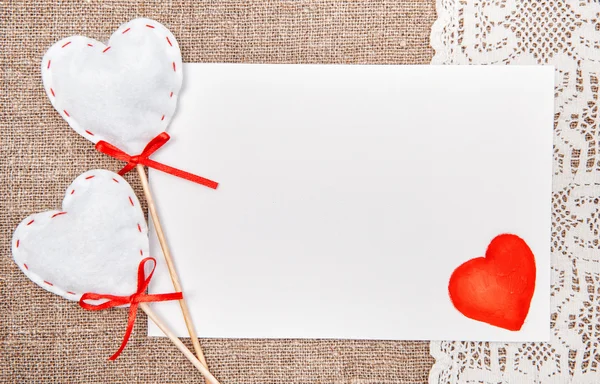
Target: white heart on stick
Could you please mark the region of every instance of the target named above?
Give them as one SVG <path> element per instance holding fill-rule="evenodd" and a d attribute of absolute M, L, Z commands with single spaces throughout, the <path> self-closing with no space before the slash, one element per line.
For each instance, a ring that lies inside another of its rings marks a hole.
<path fill-rule="evenodd" d="M 138 200 L 130 185 L 119 175 L 106 170 L 91 170 L 77 177 L 67 190 L 61 210 L 48 211 L 29 216 L 19 224 L 13 235 L 12 250 L 14 261 L 28 278 L 43 288 L 67 299 L 78 301 L 83 308 L 89 310 L 101 310 L 119 306 L 129 305 L 128 325 L 120 347 L 109 359 L 115 360 L 124 349 L 130 337 L 138 307 L 145 312 L 204 376 L 210 383 L 219 384 L 217 380 L 207 369 L 168 328 L 153 312 L 147 302 L 182 300 L 181 292 L 148 295 L 144 293 L 155 266 L 155 260 L 148 256 L 148 229 Z M 152 271 L 146 277 L 143 269 L 147 261 L 153 261 Z"/>
<path fill-rule="evenodd" d="M 132 188 L 121 176 L 106 170 L 91 170 L 77 177 L 67 190 L 61 209 L 34 214 L 23 220 L 15 230 L 12 241 L 12 250 L 14 261 L 29 278 L 44 289 L 70 300 L 79 300 L 82 294 L 89 292 L 124 296 L 136 293 L 138 264 L 149 255 L 148 230 L 140 204 Z"/>
<path fill-rule="evenodd" d="M 120 173 L 124 174 L 137 166 L 158 232 L 160 227 L 142 165 L 150 166 L 214 189 L 218 183 L 148 159 L 150 155 L 170 139 L 165 131 L 175 111 L 178 95 L 182 82 L 182 61 L 178 43 L 168 29 L 156 21 L 142 18 L 129 21 L 114 32 L 107 44 L 82 36 L 72 36 L 56 43 L 45 53 L 41 66 L 42 78 L 46 92 L 53 106 L 74 130 L 95 144 L 99 151 L 129 163 Z M 72 300 L 79 300 L 84 309 L 101 310 L 122 303 L 123 296 L 117 300 L 99 295 L 130 296 L 130 321 L 121 348 L 111 358 L 116 358 L 126 344 L 130 334 L 138 304 L 210 382 L 219 384 L 207 369 L 204 357 L 180 292 L 157 295 L 142 295 L 150 276 L 143 280 L 143 265 L 152 258 L 143 258 L 148 251 L 147 228 L 136 197 L 128 186 L 130 204 L 140 212 L 131 217 L 120 202 L 109 209 L 93 208 L 70 202 L 69 191 L 63 205 L 63 210 L 34 215 L 19 225 L 13 237 L 13 256 L 18 265 L 29 278 L 47 290 Z M 198 360 L 152 312 L 145 302 L 149 301 L 180 300 L 195 350 L 202 361 Z M 75 180 L 71 188 L 81 189 L 87 181 L 100 176 L 88 174 Z M 129 233 L 133 220 L 144 239 L 139 242 Z M 92 297 L 114 301 L 99 304 L 96 308 L 85 302 Z M 160 240 L 168 265 L 173 265 L 164 240 Z M 170 268 L 176 290 L 181 290 L 176 273 Z M 119 176 L 108 172 L 117 184 L 126 182 Z M 102 202 L 102 194 L 95 193 L 88 199 Z M 131 258 L 133 248 L 138 250 L 140 259 Z M 136 275 L 140 282 L 136 291 Z M 55 220 L 68 217 L 70 221 Z M 67 256 L 60 254 L 66 249 Z"/>
<path fill-rule="evenodd" d="M 94 143 L 105 141 L 130 154 L 140 154 L 148 142 L 166 129 L 175 112 L 177 99 L 182 82 L 182 62 L 180 50 L 176 39 L 166 27 L 154 20 L 139 18 L 124 24 L 115 31 L 107 44 L 82 36 L 73 36 L 60 40 L 47 50 L 41 64 L 41 72 L 45 90 L 53 106 L 75 131 Z"/>

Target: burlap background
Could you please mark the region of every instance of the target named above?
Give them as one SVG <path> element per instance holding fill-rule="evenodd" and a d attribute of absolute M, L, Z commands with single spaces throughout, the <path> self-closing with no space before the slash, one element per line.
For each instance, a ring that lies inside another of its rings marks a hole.
<path fill-rule="evenodd" d="M 1 61 L 2 87 L 1 97 L 0 262 L 0 381 L 4 383 L 41 382 L 70 383 L 175 383 L 200 382 L 200 376 L 186 359 L 165 339 L 146 338 L 145 316 L 141 314 L 128 347 L 115 363 L 106 360 L 119 345 L 126 323 L 126 310 L 114 310 L 95 313 L 84 311 L 75 304 L 50 294 L 31 283 L 12 262 L 9 248 L 12 231 L 22 218 L 31 213 L 59 207 L 65 188 L 78 174 L 93 168 L 118 169 L 120 164 L 94 151 L 91 144 L 74 133 L 52 108 L 43 91 L 39 68 L 43 53 L 54 41 L 72 34 L 82 34 L 104 40 L 122 23 L 139 16 L 154 18 L 169 27 L 178 39 L 186 62 L 319 63 L 428 64 L 433 53 L 429 46 L 430 27 L 435 18 L 434 0 L 362 1 L 266 1 L 220 0 L 184 3 L 175 1 L 138 2 L 116 1 L 5 1 L 1 1 Z M 424 383 L 432 363 L 426 342 L 336 341 L 307 340 L 202 340 L 212 372 L 225 383 Z M 137 178 L 132 174 L 128 178 L 142 197 Z"/>

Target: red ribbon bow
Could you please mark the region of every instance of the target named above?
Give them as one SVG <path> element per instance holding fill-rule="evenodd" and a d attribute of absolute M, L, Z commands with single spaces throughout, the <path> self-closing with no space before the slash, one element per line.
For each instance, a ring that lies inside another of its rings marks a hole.
<path fill-rule="evenodd" d="M 127 165 L 118 172 L 121 176 L 135 168 L 137 164 L 141 164 L 185 179 L 208 187 L 214 189 L 218 186 L 217 182 L 178 169 L 149 159 L 149 156 L 165 144 L 171 138 L 166 132 L 162 132 L 148 143 L 140 155 L 131 156 L 118 148 L 107 142 L 103 141 L 99 141 L 95 146 L 96 150 L 119 160 L 127 162 Z"/>
<path fill-rule="evenodd" d="M 181 300 L 183 297 L 181 292 L 177 292 L 164 294 L 152 294 L 148 295 L 144 293 L 150 282 L 156 266 L 156 259 L 149 257 L 142 260 L 138 267 L 138 274 L 137 291 L 133 294 L 129 296 L 120 296 L 103 294 L 89 293 L 84 293 L 79 300 L 79 305 L 83 308 L 87 310 L 97 311 L 124 305 L 130 304 L 127 328 L 121 345 L 117 352 L 110 357 L 109 360 L 115 360 L 121 353 L 124 349 L 129 339 L 133 329 L 139 303 L 148 302 L 156 302 L 176 300 Z M 145 278 L 144 266 L 147 261 L 152 261 L 154 264 L 152 270 L 149 275 Z M 108 300 L 100 304 L 91 304 L 84 302 L 87 300 Z"/>

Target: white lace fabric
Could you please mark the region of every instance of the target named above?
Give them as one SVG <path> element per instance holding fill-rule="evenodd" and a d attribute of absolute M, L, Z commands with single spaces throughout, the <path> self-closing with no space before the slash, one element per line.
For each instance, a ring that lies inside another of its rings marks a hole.
<path fill-rule="evenodd" d="M 556 68 L 554 139 L 553 211 L 551 255 L 552 262 L 550 327 L 551 334 L 550 343 L 512 343 L 437 341 L 431 342 L 430 351 L 436 361 L 430 373 L 429 383 L 557 383 L 600 384 L 600 125 L 599 106 L 600 52 L 600 0 L 437 0 L 438 18 L 432 29 L 431 40 L 435 53 L 432 64 L 552 65 Z"/>

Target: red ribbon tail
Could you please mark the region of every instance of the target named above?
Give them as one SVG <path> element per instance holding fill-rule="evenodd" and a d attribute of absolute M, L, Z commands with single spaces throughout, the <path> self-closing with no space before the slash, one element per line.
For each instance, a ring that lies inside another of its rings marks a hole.
<path fill-rule="evenodd" d="M 131 304 L 128 319 L 128 323 L 127 328 L 122 341 L 121 345 L 117 351 L 108 359 L 110 360 L 116 360 L 125 348 L 131 335 L 134 325 L 137 313 L 138 305 L 136 302 L 135 304 Z"/>
<path fill-rule="evenodd" d="M 130 171 L 137 166 L 133 163 L 128 163 L 127 165 L 120 170 L 118 172 L 119 175 L 122 176 L 129 172 Z"/>
<path fill-rule="evenodd" d="M 147 166 L 161 171 L 205 186 L 214 189 L 218 187 L 219 183 L 208 179 L 176 168 L 145 158 L 147 159 L 140 160 L 140 163 Z M 126 166 L 124 169 L 128 167 Z"/>

